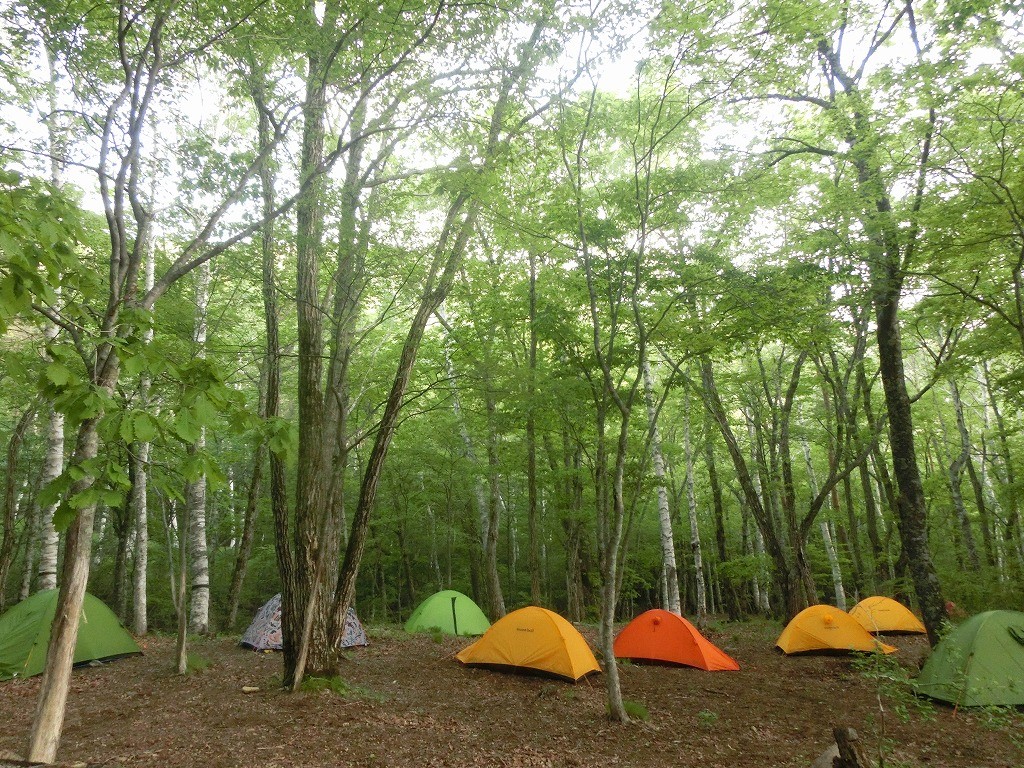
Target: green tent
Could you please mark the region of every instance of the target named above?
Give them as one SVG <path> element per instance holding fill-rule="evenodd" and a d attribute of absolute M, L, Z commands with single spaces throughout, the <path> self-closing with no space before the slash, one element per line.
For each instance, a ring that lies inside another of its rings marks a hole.
<path fill-rule="evenodd" d="M 917 693 L 960 706 L 1024 706 L 1024 612 L 997 609 L 979 614 L 966 620 L 937 644 L 914 684 Z"/>
<path fill-rule="evenodd" d="M 426 599 L 418 606 L 405 624 L 405 631 L 410 632 L 427 632 L 435 629 L 447 634 L 469 636 L 481 635 L 489 629 L 490 623 L 482 611 L 472 599 L 460 592 L 453 590 L 445 590 L 434 594 Z"/>
<path fill-rule="evenodd" d="M 17 604 L 0 617 L 0 680 L 37 675 L 43 672 L 50 635 L 51 626 L 56 610 L 58 589 L 40 591 Z M 80 618 L 76 649 L 73 659 L 75 664 L 141 653 L 141 649 L 119 622 L 114 613 L 99 599 L 86 593 Z"/>

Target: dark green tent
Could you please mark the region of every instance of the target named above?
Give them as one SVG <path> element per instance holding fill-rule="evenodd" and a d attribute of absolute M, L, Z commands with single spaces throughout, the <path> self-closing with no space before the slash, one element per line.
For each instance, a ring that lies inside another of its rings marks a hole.
<path fill-rule="evenodd" d="M 44 668 L 51 627 L 57 606 L 58 590 L 54 589 L 39 592 L 15 605 L 0 618 L 0 680 L 40 674 Z M 80 618 L 77 642 L 73 659 L 76 664 L 94 660 L 100 660 L 129 655 L 141 654 L 141 649 L 119 622 L 114 613 L 99 599 L 86 593 Z"/>
<path fill-rule="evenodd" d="M 482 611 L 472 599 L 460 592 L 453 590 L 444 590 L 427 598 L 418 606 L 405 624 L 405 631 L 410 632 L 428 632 L 436 629 L 446 634 L 469 636 L 481 635 L 489 629 L 490 623 Z"/>
<path fill-rule="evenodd" d="M 1024 612 L 998 610 L 981 613 L 966 620 L 937 644 L 914 684 L 917 693 L 960 706 L 1024 706 Z"/>

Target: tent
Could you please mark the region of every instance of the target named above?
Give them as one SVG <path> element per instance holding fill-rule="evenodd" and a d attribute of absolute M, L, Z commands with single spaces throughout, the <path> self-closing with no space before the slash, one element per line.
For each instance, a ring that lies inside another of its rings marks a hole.
<path fill-rule="evenodd" d="M 529 606 L 512 612 L 494 623 L 481 638 L 456 655 L 457 659 L 467 665 L 488 666 L 515 671 L 539 672 L 563 678 L 574 682 L 592 672 L 600 672 L 597 661 L 583 637 L 569 622 L 554 612 L 539 607 Z"/>
<path fill-rule="evenodd" d="M 779 636 L 775 645 L 787 654 L 822 651 L 880 651 L 887 654 L 897 651 L 895 647 L 881 643 L 872 636 L 849 614 L 835 607 L 827 605 L 815 605 L 803 610 L 794 617 Z"/>
<path fill-rule="evenodd" d="M 471 636 L 482 635 L 491 625 L 483 612 L 472 599 L 460 592 L 453 590 L 445 590 L 436 593 L 419 604 L 407 621 L 404 626 L 406 632 L 426 632 L 436 629 L 446 634 Z"/>
<path fill-rule="evenodd" d="M 890 598 L 882 596 L 872 596 L 862 600 L 850 610 L 849 614 L 859 622 L 871 634 L 888 632 L 899 633 L 926 633 L 926 629 L 919 619 L 907 608 L 900 603 Z"/>
<path fill-rule="evenodd" d="M 614 642 L 614 654 L 619 658 L 664 662 L 686 665 L 709 671 L 739 670 L 738 663 L 702 636 L 695 626 L 677 614 L 659 609 L 651 609 L 637 616 L 619 633 Z"/>
<path fill-rule="evenodd" d="M 1010 610 L 996 610 L 978 614 L 966 620 L 939 642 L 932 651 L 914 685 L 918 693 L 960 706 L 1024 706 L 1024 613 Z"/>
<path fill-rule="evenodd" d="M 43 672 L 51 628 L 57 607 L 58 589 L 52 589 L 39 592 L 16 604 L 0 617 L 0 680 L 37 675 Z M 121 625 L 115 614 L 102 601 L 86 592 L 79 620 L 77 641 L 73 660 L 75 664 L 93 661 L 106 660 L 143 653 L 137 643 Z"/>
<path fill-rule="evenodd" d="M 277 594 L 268 601 L 257 613 L 253 621 L 243 635 L 240 644 L 258 651 L 269 650 L 281 650 L 283 646 L 281 619 L 281 594 Z M 344 648 L 369 645 L 367 636 L 353 608 L 351 606 L 347 611 L 343 635 L 339 647 Z"/>

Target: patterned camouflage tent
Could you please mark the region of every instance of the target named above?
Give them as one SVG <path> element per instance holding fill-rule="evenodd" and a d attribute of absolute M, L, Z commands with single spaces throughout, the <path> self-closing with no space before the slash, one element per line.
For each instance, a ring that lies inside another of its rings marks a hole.
<path fill-rule="evenodd" d="M 239 643 L 255 650 L 282 650 L 283 644 L 281 621 L 281 595 L 277 594 L 260 609 Z M 368 645 L 367 636 L 353 608 L 349 607 L 347 614 L 340 647 L 345 648 Z"/>

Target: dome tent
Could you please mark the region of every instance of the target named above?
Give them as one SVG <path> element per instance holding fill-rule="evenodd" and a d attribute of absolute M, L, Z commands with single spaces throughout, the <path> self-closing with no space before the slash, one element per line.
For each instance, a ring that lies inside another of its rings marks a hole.
<path fill-rule="evenodd" d="M 805 609 L 794 617 L 779 636 L 776 645 L 787 655 L 801 653 L 828 651 L 858 651 L 867 652 L 880 651 L 887 654 L 897 651 L 895 647 L 879 642 L 852 617 L 841 609 L 827 605 L 816 605 Z"/>
<path fill-rule="evenodd" d="M 413 612 L 404 626 L 405 632 L 428 632 L 436 629 L 445 634 L 470 636 L 483 635 L 491 625 L 484 613 L 472 599 L 463 593 L 453 590 L 443 590 L 425 599 Z"/>
<path fill-rule="evenodd" d="M 59 590 L 52 589 L 39 592 L 16 604 L 0 617 L 0 680 L 38 675 L 43 672 L 52 624 L 56 611 Z M 73 660 L 75 664 L 113 659 L 143 653 L 137 643 L 121 625 L 115 614 L 102 601 L 87 592 L 84 597 Z"/>
<path fill-rule="evenodd" d="M 457 654 L 456 658 L 464 664 L 494 667 L 501 670 L 537 672 L 559 677 L 574 682 L 591 673 L 600 671 L 597 661 L 583 637 L 566 619 L 549 610 L 534 606 L 530 606 L 512 612 L 494 623 L 481 638 Z"/>
<path fill-rule="evenodd" d="M 283 642 L 281 619 L 281 594 L 279 593 L 270 599 L 257 613 L 252 622 L 243 635 L 239 644 L 257 651 L 282 650 Z M 367 637 L 353 607 L 348 607 L 343 634 L 339 647 L 344 648 L 369 645 Z"/>
<path fill-rule="evenodd" d="M 637 616 L 619 633 L 614 642 L 614 653 L 617 658 L 675 663 L 710 671 L 739 670 L 738 663 L 702 636 L 695 626 L 680 615 L 659 609 L 652 609 Z"/>
<path fill-rule="evenodd" d="M 914 688 L 919 694 L 960 706 L 1024 706 L 1024 612 L 996 609 L 978 614 L 964 621 L 937 644 L 914 682 Z"/>
<path fill-rule="evenodd" d="M 872 596 L 862 600 L 850 610 L 849 614 L 869 632 L 873 634 L 882 633 L 926 633 L 926 629 L 919 619 L 905 606 L 893 599 L 882 596 Z"/>

